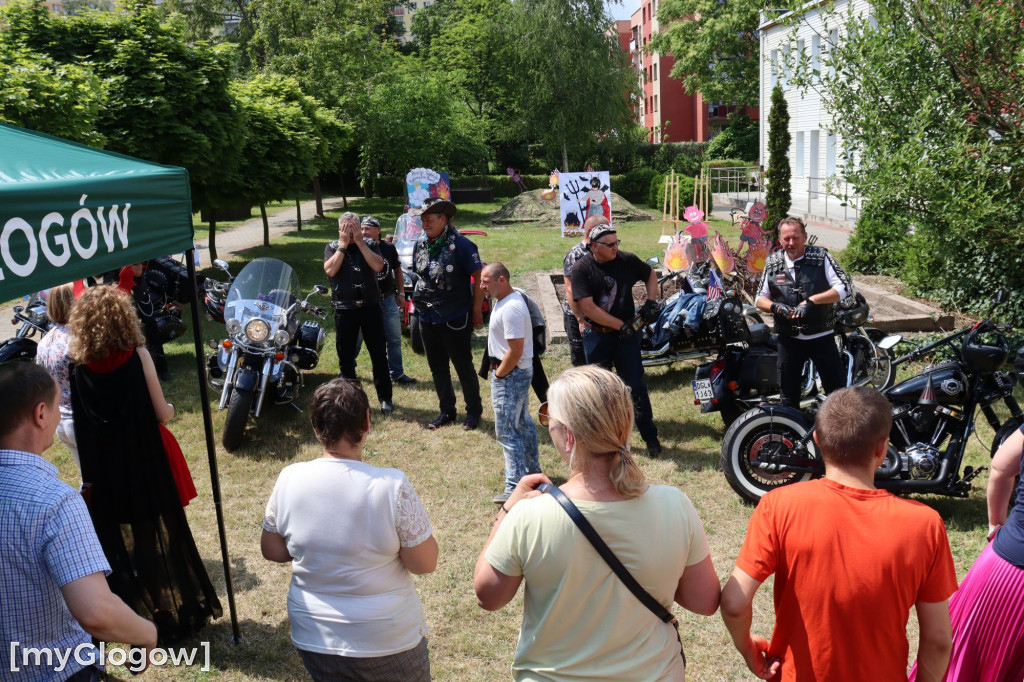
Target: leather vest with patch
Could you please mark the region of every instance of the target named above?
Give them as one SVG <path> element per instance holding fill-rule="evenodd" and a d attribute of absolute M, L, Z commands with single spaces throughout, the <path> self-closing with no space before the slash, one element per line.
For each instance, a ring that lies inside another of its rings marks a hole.
<path fill-rule="evenodd" d="M 418 278 L 414 290 L 414 305 L 421 316 L 430 313 L 431 320 L 423 317 L 424 321 L 446 321 L 471 310 L 473 300 L 471 274 L 465 271 L 456 259 L 457 240 L 460 235 L 457 231 L 449 227 L 444 238 L 444 245 L 437 257 L 432 257 L 428 250 L 425 234 L 418 240 L 414 248 L 413 261 L 413 269 Z"/>
<path fill-rule="evenodd" d="M 826 262 L 827 252 L 820 247 L 810 245 L 805 247 L 804 257 L 794 263 L 795 278 L 786 267 L 784 250 L 780 250 L 773 253 L 767 260 L 764 271 L 771 298 L 774 302 L 783 303 L 794 308 L 810 296 L 829 290 L 832 286 L 826 275 Z M 791 320 L 776 314 L 773 316 L 776 332 L 788 336 L 803 334 L 809 335 L 832 330 L 835 322 L 834 305 L 814 305 L 803 319 Z"/>
<path fill-rule="evenodd" d="M 379 304 L 379 293 L 376 274 L 368 265 L 357 247 L 347 249 L 340 270 L 330 280 L 332 304 L 335 309 L 341 310 L 357 308 L 371 304 Z M 340 248 L 340 244 L 336 241 L 330 244 L 336 251 Z M 364 240 L 367 244 L 373 246 L 372 240 Z"/>

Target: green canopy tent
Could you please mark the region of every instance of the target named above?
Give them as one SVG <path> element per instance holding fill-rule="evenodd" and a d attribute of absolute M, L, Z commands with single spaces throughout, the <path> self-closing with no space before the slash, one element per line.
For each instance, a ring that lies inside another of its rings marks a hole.
<path fill-rule="evenodd" d="M 188 174 L 184 169 L 155 164 L 74 143 L 13 126 L 0 124 L 0 301 L 10 300 L 25 294 L 169 254 L 187 252 L 188 276 L 195 282 L 191 201 Z M 208 401 L 196 287 L 189 287 L 193 294 L 192 313 L 198 381 L 205 428 L 210 471 L 233 634 L 237 642 L 239 636 L 224 523 L 210 409 Z"/>

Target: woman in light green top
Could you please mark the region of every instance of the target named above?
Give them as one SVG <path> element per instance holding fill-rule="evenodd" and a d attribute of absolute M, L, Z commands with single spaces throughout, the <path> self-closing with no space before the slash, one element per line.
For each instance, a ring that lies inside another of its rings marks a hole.
<path fill-rule="evenodd" d="M 685 668 L 674 627 L 661 621 L 626 588 L 554 499 L 535 489 L 548 478 L 541 474 L 525 475 L 500 511 L 474 570 L 474 586 L 480 607 L 495 611 L 510 602 L 525 579 L 524 618 L 512 669 L 514 680 L 614 679 L 619 680 L 684 680 Z M 567 370 L 550 386 L 547 414 L 542 405 L 541 424 L 548 426 L 552 441 L 572 473 L 562 488 L 640 585 L 670 611 L 674 602 L 695 613 L 712 616 L 719 606 L 720 587 L 701 522 L 686 494 L 671 486 L 650 486 L 629 452 L 628 440 L 633 426 L 633 406 L 627 386 L 615 375 L 594 365 Z"/>

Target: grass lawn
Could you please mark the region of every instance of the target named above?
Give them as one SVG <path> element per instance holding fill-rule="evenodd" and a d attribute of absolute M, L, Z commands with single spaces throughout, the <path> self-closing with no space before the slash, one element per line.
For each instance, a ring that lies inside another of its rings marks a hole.
<path fill-rule="evenodd" d="M 208 626 L 195 641 L 210 641 L 212 670 L 155 668 L 146 673 L 148 679 L 280 680 L 305 678 L 304 669 L 290 642 L 286 602 L 291 567 L 264 561 L 258 547 L 264 506 L 280 470 L 288 464 L 321 456 L 305 415 L 289 406 L 267 406 L 258 424 L 249 424 L 244 445 L 232 454 L 219 446 L 225 413 L 216 411 L 217 395 L 211 395 L 224 512 L 242 643 L 233 645 L 211 491 L 191 336 L 167 347 L 174 379 L 164 385 L 167 398 L 177 406 L 179 416 L 169 425 L 184 449 L 200 495 L 187 509 L 195 539 L 221 597 L 225 616 Z M 439 412 L 424 356 L 413 353 L 406 342 L 404 350 L 405 369 L 419 384 L 395 389 L 396 414 L 385 420 L 375 411 L 365 455 L 372 464 L 403 469 L 417 490 L 432 519 L 441 554 L 436 572 L 416 579 L 429 624 L 433 676 L 439 680 L 506 680 L 522 616 L 521 590 L 514 602 L 495 614 L 477 608 L 471 582 L 473 566 L 496 513 L 490 498 L 503 487 L 503 457 L 494 436 L 488 384 L 480 384 L 486 409 L 479 431 L 465 432 L 456 426 L 433 433 L 420 427 Z M 676 485 L 691 497 L 707 529 L 716 568 L 723 579 L 731 572 L 752 509 L 733 494 L 717 465 L 724 427 L 718 415 L 701 416 L 692 404 L 691 383 L 695 362 L 649 370 L 648 383 L 665 453 L 659 460 L 637 457 L 652 482 Z M 485 261 L 505 261 L 517 279 L 533 271 L 558 269 L 571 240 L 563 240 L 553 226 L 490 227 L 485 217 L 497 204 L 459 207 L 458 227 L 487 229 L 488 236 L 474 238 Z M 719 615 L 703 618 L 677 608 L 692 680 L 752 679 L 732 645 Z M 925 496 L 919 498 L 945 517 L 960 579 L 985 544 L 985 475 L 981 475 L 969 500 L 950 500 Z M 323 243 L 337 237 L 334 217 L 310 223 L 275 242 L 271 248 L 253 248 L 248 257 L 272 256 L 295 267 L 304 291 L 325 280 L 321 266 Z M 621 225 L 622 247 L 644 258 L 660 254 L 660 222 Z M 330 333 L 318 368 L 305 374 L 306 388 L 296 404 L 305 411 L 314 386 L 338 374 L 332 321 L 326 320 Z M 378 215 L 387 230 L 400 211 L 399 201 L 354 201 L 351 210 Z M 542 469 L 560 483 L 568 472 L 540 428 Z M 770 585 L 760 590 L 755 606 L 755 632 L 769 636 L 772 607 Z M 981 418 L 966 462 L 976 466 L 987 459 L 992 432 Z M 551 345 L 544 363 L 551 378 L 570 366 L 566 345 Z M 77 471 L 59 440 L 48 454 L 58 465 L 64 480 L 77 485 Z M 358 368 L 376 408 L 365 349 Z M 203 339 L 223 338 L 223 326 L 205 321 Z M 112 668 L 113 679 L 131 679 L 125 668 Z M 643 441 L 634 433 L 633 447 L 643 453 Z M 485 343 L 482 331 L 476 337 L 477 354 Z M 231 263 L 236 274 L 243 261 Z"/>

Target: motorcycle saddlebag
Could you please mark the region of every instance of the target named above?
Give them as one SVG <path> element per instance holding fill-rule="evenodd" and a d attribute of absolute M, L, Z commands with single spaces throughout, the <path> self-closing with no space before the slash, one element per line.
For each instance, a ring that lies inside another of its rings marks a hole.
<path fill-rule="evenodd" d="M 750 334 L 741 306 L 731 300 L 725 300 L 721 306 L 719 315 L 720 327 L 723 339 L 725 343 L 733 343 L 746 342 L 750 339 Z"/>
<path fill-rule="evenodd" d="M 318 323 L 311 321 L 307 321 L 302 323 L 298 331 L 297 338 L 297 343 L 300 347 L 313 350 L 319 353 L 323 347 L 326 334 L 323 329 Z"/>
<path fill-rule="evenodd" d="M 169 257 L 162 257 L 149 260 L 149 268 L 161 273 L 167 280 L 167 297 L 182 303 L 191 303 L 193 294 L 193 288 L 189 286 L 189 281 L 187 273 L 187 266 Z"/>
<path fill-rule="evenodd" d="M 740 389 L 745 392 L 752 390 L 758 394 L 767 394 L 777 392 L 778 388 L 777 373 L 777 352 L 768 348 L 756 347 L 750 347 L 741 363 L 740 374 Z"/>

